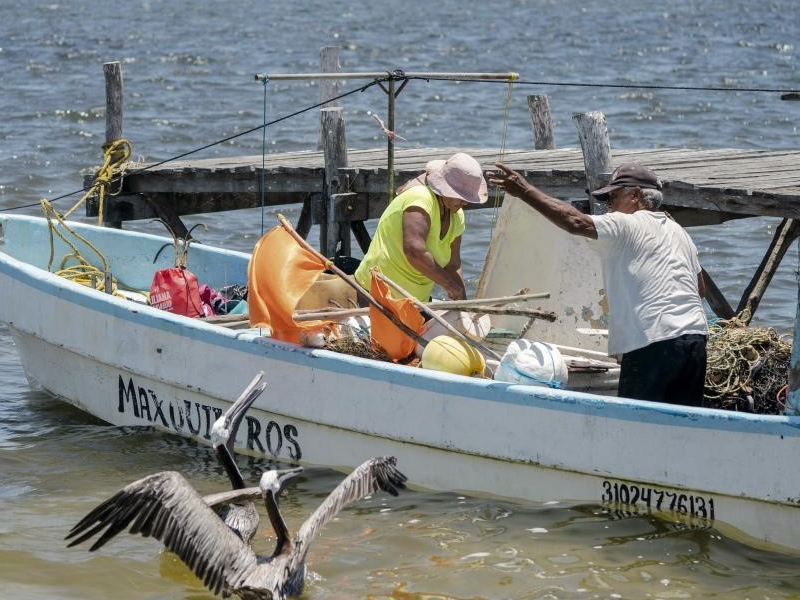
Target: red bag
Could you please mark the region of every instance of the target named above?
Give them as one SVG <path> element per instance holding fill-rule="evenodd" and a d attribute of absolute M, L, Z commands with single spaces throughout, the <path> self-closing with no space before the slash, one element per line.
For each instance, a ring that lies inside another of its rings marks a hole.
<path fill-rule="evenodd" d="M 190 317 L 196 317 L 203 314 L 199 292 L 197 277 L 183 266 L 178 266 L 173 268 L 163 269 L 156 272 L 150 289 L 150 305 L 163 310 Z"/>
<path fill-rule="evenodd" d="M 205 225 L 199 224 L 192 227 L 187 234 L 185 239 L 178 237 L 168 223 L 160 219 L 156 219 L 163 223 L 172 236 L 175 253 L 175 267 L 162 269 L 155 273 L 150 289 L 149 304 L 154 307 L 174 313 L 190 317 L 204 316 L 204 312 L 199 292 L 197 277 L 185 267 L 189 247 L 192 241 L 191 232 L 199 225 L 205 229 Z"/>

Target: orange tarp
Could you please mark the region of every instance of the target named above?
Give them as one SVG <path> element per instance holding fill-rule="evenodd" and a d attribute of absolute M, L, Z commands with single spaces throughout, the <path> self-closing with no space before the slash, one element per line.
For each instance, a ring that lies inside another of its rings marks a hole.
<path fill-rule="evenodd" d="M 317 329 L 327 321 L 310 321 L 298 323 L 293 320 L 293 313 L 300 299 L 312 285 L 320 273 L 326 269 L 325 263 L 318 257 L 303 247 L 281 226 L 277 226 L 261 238 L 254 248 L 248 271 L 248 306 L 251 327 L 270 327 L 272 338 L 300 344 L 300 333 L 304 330 Z"/>
<path fill-rule="evenodd" d="M 406 358 L 413 352 L 417 342 L 404 333 L 383 314 L 371 304 L 370 311 L 371 337 L 395 360 Z M 390 311 L 402 322 L 415 332 L 420 333 L 425 320 L 410 299 L 396 299 L 392 297 L 388 285 L 372 272 L 371 277 L 370 292 L 374 299 Z"/>

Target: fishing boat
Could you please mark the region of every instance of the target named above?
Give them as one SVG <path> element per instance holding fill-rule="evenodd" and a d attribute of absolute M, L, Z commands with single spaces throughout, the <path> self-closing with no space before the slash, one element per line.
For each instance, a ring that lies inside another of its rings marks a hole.
<path fill-rule="evenodd" d="M 544 502 L 590 503 L 637 513 L 652 513 L 675 519 L 689 527 L 713 528 L 742 540 L 788 552 L 800 550 L 800 416 L 759 415 L 702 408 L 691 408 L 619 398 L 606 388 L 580 392 L 573 383 L 563 390 L 450 374 L 272 340 L 262 329 L 233 329 L 201 319 L 185 317 L 60 277 L 47 268 L 53 258 L 69 254 L 70 248 L 58 237 L 52 238 L 47 218 L 0 216 L 0 285 L 5 292 L 0 317 L 13 335 L 27 378 L 41 389 L 109 423 L 121 426 L 149 426 L 209 444 L 212 424 L 257 371 L 264 371 L 268 388 L 256 402 L 236 440 L 237 451 L 288 461 L 348 469 L 372 455 L 395 455 L 414 486 Z M 71 227 L 103 254 L 115 278 L 129 289 L 148 289 L 155 270 L 172 266 L 172 255 L 161 250 L 172 241 L 160 236 L 77 223 Z M 248 254 L 198 244 L 192 247 L 189 267 L 199 280 L 215 288 L 247 282 Z M 486 262 L 507 262 L 496 245 Z M 601 317 L 588 310 L 588 322 Z"/>

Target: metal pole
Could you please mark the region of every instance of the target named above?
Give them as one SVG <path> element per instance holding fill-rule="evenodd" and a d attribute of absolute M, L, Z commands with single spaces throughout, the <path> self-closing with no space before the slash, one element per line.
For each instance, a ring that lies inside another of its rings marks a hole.
<path fill-rule="evenodd" d="M 788 386 L 789 386 L 784 414 L 789 415 L 800 415 L 800 273 L 798 273 L 798 278 L 796 282 L 798 285 L 798 296 L 794 326 L 792 350 L 790 360 L 789 381 Z M 800 243 L 798 243 L 798 264 L 800 264 Z"/>
<path fill-rule="evenodd" d="M 271 80 L 308 80 L 331 79 L 379 79 L 387 77 L 388 71 L 381 72 L 345 73 L 316 73 L 268 74 L 260 73 L 255 75 L 255 80 L 260 81 L 267 77 Z M 427 79 L 463 80 L 475 80 L 514 81 L 519 78 L 519 74 L 514 72 L 500 73 L 468 73 L 404 72 L 401 77 Z"/>
<path fill-rule="evenodd" d="M 337 72 L 275 74 L 255 74 L 255 81 L 273 80 L 296 81 L 309 80 L 349 79 L 371 79 L 387 81 L 388 106 L 387 125 L 389 131 L 394 131 L 395 125 L 395 106 L 396 94 L 395 81 L 399 80 L 420 79 L 453 80 L 462 81 L 486 81 L 513 82 L 519 78 L 519 74 L 514 72 L 500 73 L 479 73 L 421 72 L 386 71 L 382 72 L 343 73 Z M 388 135 L 387 148 L 387 180 L 388 188 L 387 193 L 389 202 L 394 198 L 394 140 Z"/>
<path fill-rule="evenodd" d="M 392 135 L 387 135 L 387 180 L 388 196 L 387 201 L 391 202 L 394 197 L 394 143 Z M 387 127 L 390 132 L 394 132 L 395 128 L 395 82 L 393 78 L 388 81 L 388 106 L 387 119 L 388 123 Z"/>

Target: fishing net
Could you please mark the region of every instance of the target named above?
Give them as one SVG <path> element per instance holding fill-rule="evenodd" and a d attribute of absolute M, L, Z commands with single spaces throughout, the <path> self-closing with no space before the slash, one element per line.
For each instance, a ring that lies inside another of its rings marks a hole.
<path fill-rule="evenodd" d="M 729 320 L 721 320 L 709 326 L 709 336 L 707 348 L 708 361 L 706 373 L 704 399 L 707 407 L 765 414 L 782 414 L 785 406 L 791 350 L 791 344 L 780 337 L 773 328 L 750 327 L 742 320 L 734 318 Z"/>
<path fill-rule="evenodd" d="M 360 329 L 342 325 L 338 336 L 334 339 L 325 344 L 325 349 L 341 353 L 375 360 L 393 362 L 389 356 L 369 335 L 368 330 Z"/>

